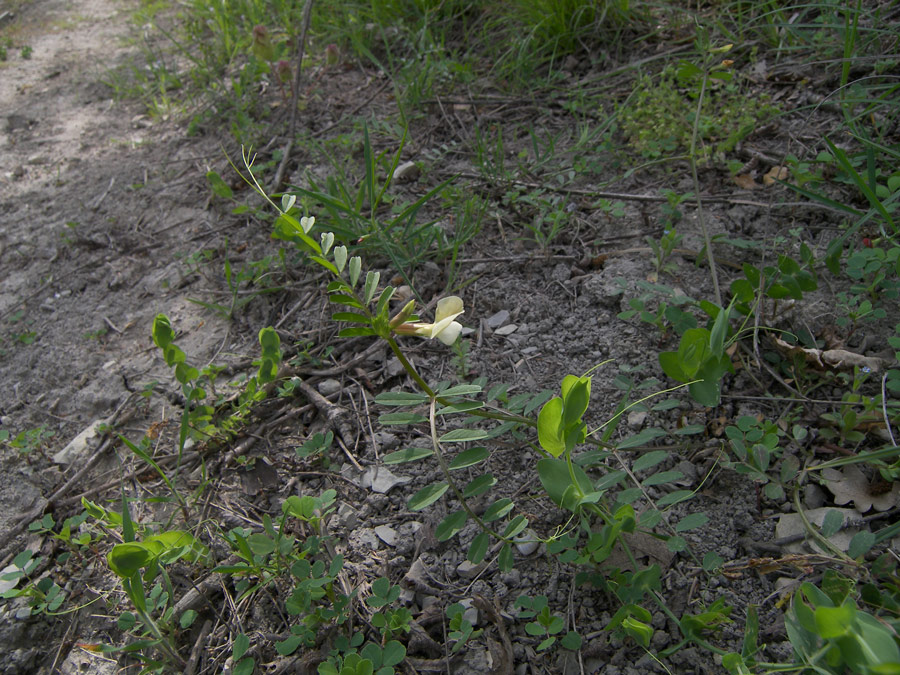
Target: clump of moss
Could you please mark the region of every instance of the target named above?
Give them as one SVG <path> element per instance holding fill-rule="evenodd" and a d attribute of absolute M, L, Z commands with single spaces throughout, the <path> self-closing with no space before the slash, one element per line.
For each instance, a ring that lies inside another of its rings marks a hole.
<path fill-rule="evenodd" d="M 636 83 L 636 93 L 619 112 L 620 127 L 626 139 L 637 152 L 646 157 L 656 158 L 671 154 L 688 153 L 701 83 L 699 78 L 687 85 L 678 79 L 676 66 L 670 65 L 657 76 L 644 75 Z M 712 160 L 719 161 L 758 126 L 781 112 L 764 95 L 749 97 L 740 77 L 736 75 L 728 82 L 710 79 L 705 90 L 698 135 L 698 162 L 708 163 Z"/>

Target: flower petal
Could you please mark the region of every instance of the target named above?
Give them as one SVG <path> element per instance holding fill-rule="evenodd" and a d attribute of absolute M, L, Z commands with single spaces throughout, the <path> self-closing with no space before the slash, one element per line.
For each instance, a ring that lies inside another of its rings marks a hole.
<path fill-rule="evenodd" d="M 443 330 L 439 332 L 436 336 L 442 343 L 449 346 L 455 343 L 463 327 L 461 324 L 455 321 L 451 321 Z"/>
<path fill-rule="evenodd" d="M 453 319 L 464 312 L 463 300 L 457 296 L 447 296 L 438 301 L 436 308 L 435 319 L 436 324 L 447 318 Z"/>

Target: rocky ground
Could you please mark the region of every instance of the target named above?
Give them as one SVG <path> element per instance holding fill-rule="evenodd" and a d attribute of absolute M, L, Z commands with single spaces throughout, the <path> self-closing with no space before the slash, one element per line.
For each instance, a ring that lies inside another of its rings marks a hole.
<path fill-rule="evenodd" d="M 183 399 L 151 336 L 153 317 L 165 312 L 178 332 L 178 343 L 194 364 L 224 364 L 222 381 L 253 372 L 258 330 L 275 326 L 296 375 L 327 398 L 324 404 L 305 393 L 270 400 L 256 410 L 232 445 L 185 458 L 187 491 L 206 481 L 195 515 L 207 535 L 219 528 L 258 527 L 290 495 L 336 490 L 339 507 L 328 528 L 346 559 L 347 580 L 363 586 L 382 575 L 396 582 L 425 636 L 408 644 L 407 672 L 711 673 L 723 671 L 711 653 L 691 645 L 666 658 L 665 667 L 633 642 L 603 630 L 616 608 L 604 591 L 574 583 L 575 572 L 541 547 L 517 551 L 513 571 L 471 566 L 465 550 L 478 532 L 471 522 L 454 540 L 440 543 L 433 535 L 448 507 L 410 513 L 406 501 L 417 490 L 440 478 L 437 467 L 423 463 L 384 467 L 384 455 L 423 442 L 421 431 L 380 426 L 377 393 L 410 387 L 398 361 L 365 339 L 337 340 L 320 276 L 288 255 L 283 267 L 264 211 L 231 214 L 232 204 L 212 196 L 206 174 L 217 170 L 235 190 L 240 201 L 265 209 L 237 179 L 227 157 L 240 157 L 224 130 L 187 135 L 184 119 L 149 117 L 142 106 L 115 98 L 108 76 L 117 63 L 125 63 L 135 52 L 126 40 L 130 7 L 114 0 L 40 1 L 17 8 L 16 41 L 33 47 L 30 59 L 13 52 L 0 71 L 0 401 L 2 427 L 19 444 L 3 443 L 0 474 L 0 568 L 27 547 L 51 560 L 66 548 L 46 533 L 27 526 L 49 512 L 57 523 L 80 512 L 81 497 L 113 507 L 124 483 L 137 501 L 135 519 L 160 520 L 169 508 L 145 499 L 165 494 L 157 476 L 102 430 L 86 445 L 60 452 L 98 420 L 136 441 L 148 432 L 159 438 L 158 457 L 171 456 Z M 580 374 L 609 359 L 595 372 L 588 423 L 592 428 L 609 419 L 622 394 L 622 376 L 668 382 L 659 369 L 656 353 L 677 347 L 649 324 L 617 318 L 648 281 L 661 282 L 695 299 L 712 299 L 708 269 L 694 264 L 703 243 L 695 212 L 687 208 L 671 270 L 658 275 L 644 238 L 659 235 L 657 187 L 635 175 L 613 186 L 623 196 L 624 215 L 613 217 L 595 205 L 590 185 L 566 195 L 572 216 L 565 232 L 538 248 L 526 231 L 489 213 L 453 267 L 444 260 L 421 262 L 411 276 L 418 294 L 427 301 L 453 288 L 464 297 L 466 357 L 452 356 L 446 347 L 424 342 L 411 344 L 412 360 L 429 381 L 484 378 L 509 385 L 510 394 L 556 391 L 565 373 Z M 663 598 L 676 617 L 723 600 L 735 610 L 711 641 L 725 650 L 739 650 L 749 603 L 759 607 L 766 661 L 790 657 L 778 588 L 799 578 L 815 578 L 826 562 L 798 548 L 803 564 L 789 564 L 789 536 L 775 532 L 791 500 L 766 499 L 759 486 L 727 467 L 721 428 L 745 414 L 796 424 L 814 433 L 827 406 L 793 398 L 750 354 L 737 353 L 721 406 L 705 410 L 680 393 L 678 406 L 664 411 L 628 413 L 618 433 L 620 439 L 652 426 L 670 433 L 651 447 L 621 453 L 628 466 L 644 452 L 665 449 L 665 468 L 682 476 L 648 495 L 657 500 L 677 488 L 697 491 L 667 513 L 672 522 L 690 513 L 706 513 L 705 526 L 684 534 L 695 557 L 672 551 L 652 537 L 632 536 L 641 563 L 662 569 Z M 43 565 L 68 594 L 61 616 L 22 613 L 22 600 L 0 603 L 0 673 L 115 672 L 117 655 L 102 656 L 84 648 L 99 642 L 122 644 L 116 620 L 127 604 L 103 557 L 112 541 L 98 541 L 59 567 Z M 454 107 L 451 121 L 439 104 L 414 120 L 404 159 L 416 160 L 422 174 L 397 186 L 397 198 L 415 198 L 447 176 L 488 200 L 501 197 L 474 173 L 470 155 L 445 151 L 471 140 L 466 129 L 477 118 L 509 122 L 510 108 L 549 133 L 567 124 L 563 113 L 511 99 Z M 279 589 L 251 604 L 233 605 L 232 586 L 215 576 L 201 623 L 179 635 L 185 656 L 198 644 L 196 672 L 220 672 L 229 656 L 236 620 L 251 639 L 259 672 L 305 672 L 325 653 L 278 656 L 273 645 L 290 631 Z M 733 238 L 769 241 L 796 228 L 819 256 L 840 221 L 830 212 L 802 205 L 779 187 L 736 185 L 726 173 L 704 172 L 710 227 Z M 301 125 L 326 139 L 350 128 L 355 117 L 388 118 L 397 111 L 384 77 L 363 67 L 347 65 L 313 81 Z M 488 468 L 498 480 L 498 493 L 515 499 L 539 536 L 548 538 L 565 516 L 539 493 L 537 454 L 516 438 L 492 445 Z M 537 652 L 514 603 L 520 595 L 541 596 L 585 639 L 581 650 Z M 801 122 L 787 116 L 746 145 L 744 157 L 778 158 L 829 123 L 827 110 Z M 785 331 L 805 328 L 817 336 L 834 324 L 836 287 L 823 286 L 777 320 Z M 465 600 L 484 634 L 452 658 L 442 652 L 444 628 L 438 607 Z M 353 422 L 326 462 L 303 459 L 297 452 L 337 405 Z M 896 316 L 858 331 L 843 346 L 853 353 L 889 359 L 886 337 Z M 242 287 L 234 313 L 209 310 L 234 300 L 223 278 L 225 260 L 235 269 L 261 270 L 262 281 Z M 651 651 L 655 654 L 678 641 L 678 628 L 664 613 L 656 613 Z M 288 182 L 331 170 L 312 153 L 298 149 Z M 707 577 L 697 562 L 712 550 L 731 566 L 731 574 Z M 809 509 L 834 504 L 830 491 L 810 485 L 802 498 Z M 738 249 L 722 249 L 723 287 L 736 273 Z M 390 280 L 399 272 L 376 255 L 366 262 Z M 528 145 L 528 136 L 511 137 L 507 151 L 512 158 Z M 798 106 L 811 89 L 776 94 Z M 841 389 L 825 385 L 814 398 L 841 397 Z M 761 572 L 749 562 L 768 555 L 774 562 Z M 702 433 L 679 436 L 681 426 L 701 425 Z M 222 560 L 230 554 L 221 542 L 211 548 Z M 812 440 L 791 451 L 817 453 Z M 273 138 L 284 121 L 271 116 Z"/>

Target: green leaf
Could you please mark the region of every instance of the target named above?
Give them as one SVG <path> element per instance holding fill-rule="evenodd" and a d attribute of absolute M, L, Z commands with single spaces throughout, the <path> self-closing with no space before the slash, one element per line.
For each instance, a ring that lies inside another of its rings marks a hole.
<path fill-rule="evenodd" d="M 377 335 L 372 328 L 366 327 L 360 327 L 358 328 L 350 328 L 342 329 L 338 334 L 339 337 L 343 338 L 371 336 Z"/>
<path fill-rule="evenodd" d="M 298 647 L 302 646 L 303 640 L 301 636 L 291 636 L 283 641 L 275 643 L 276 651 L 282 656 L 288 656 L 294 653 Z"/>
<path fill-rule="evenodd" d="M 478 409 L 483 408 L 485 404 L 480 401 L 462 401 L 457 403 L 445 406 L 440 408 L 435 411 L 435 415 L 441 415 L 456 414 Z"/>
<path fill-rule="evenodd" d="M 551 500 L 559 506 L 572 510 L 577 507 L 580 495 L 592 492 L 593 488 L 590 479 L 581 467 L 577 465 L 571 466 L 578 484 L 573 486 L 568 465 L 564 459 L 540 459 L 537 465 L 539 477 L 544 488 Z"/>
<path fill-rule="evenodd" d="M 451 387 L 438 393 L 441 397 L 464 396 L 476 394 L 482 392 L 482 387 L 478 385 L 468 384 L 463 384 Z"/>
<path fill-rule="evenodd" d="M 234 639 L 232 651 L 232 657 L 234 661 L 238 661 L 242 658 L 249 648 L 250 644 L 250 640 L 244 633 L 240 634 Z"/>
<path fill-rule="evenodd" d="M 329 301 L 335 303 L 359 309 L 364 309 L 364 307 L 354 296 L 343 293 L 331 293 L 329 296 Z"/>
<path fill-rule="evenodd" d="M 678 490 L 663 496 L 663 497 L 658 500 L 657 507 L 661 507 L 675 504 L 690 498 L 693 494 L 693 492 L 688 490 Z"/>
<path fill-rule="evenodd" d="M 509 543 L 503 545 L 498 556 L 498 567 L 503 574 L 512 570 L 514 561 L 512 547 Z"/>
<path fill-rule="evenodd" d="M 616 446 L 619 450 L 646 445 L 658 438 L 664 436 L 666 432 L 657 428 L 647 428 L 632 436 L 625 439 Z"/>
<path fill-rule="evenodd" d="M 439 541 L 447 541 L 461 531 L 465 525 L 468 516 L 464 510 L 458 510 L 445 517 L 438 525 L 435 529 L 435 538 Z"/>
<path fill-rule="evenodd" d="M 554 457 L 559 457 L 565 450 L 565 441 L 561 433 L 561 428 L 563 409 L 563 399 L 556 397 L 547 402 L 543 407 L 538 416 L 538 436 L 541 447 Z"/>
<path fill-rule="evenodd" d="M 354 312 L 336 312 L 331 315 L 332 320 L 364 324 L 370 324 L 370 318 L 363 314 Z"/>
<path fill-rule="evenodd" d="M 867 530 L 862 530 L 853 536 L 850 542 L 848 550 L 848 555 L 852 558 L 856 559 L 868 552 L 876 544 L 876 535 Z"/>
<path fill-rule="evenodd" d="M 484 522 L 491 522 L 506 516 L 514 507 L 514 503 L 511 499 L 505 498 L 501 498 L 488 507 L 482 517 Z"/>
<path fill-rule="evenodd" d="M 826 514 L 823 520 L 821 528 L 821 533 L 824 537 L 829 538 L 839 531 L 843 523 L 843 515 L 838 511 L 834 509 L 830 509 Z"/>
<path fill-rule="evenodd" d="M 445 482 L 439 482 L 423 488 L 414 494 L 408 501 L 407 505 L 410 511 L 420 511 L 433 503 L 439 499 L 446 493 L 449 488 L 449 484 Z"/>
<path fill-rule="evenodd" d="M 702 562 L 702 566 L 705 571 L 711 572 L 721 566 L 724 561 L 722 557 L 714 551 L 709 551 L 704 556 Z"/>
<path fill-rule="evenodd" d="M 349 270 L 350 285 L 353 289 L 358 281 L 361 271 L 361 259 L 359 256 L 355 256 L 350 259 Z"/>
<path fill-rule="evenodd" d="M 394 464 L 398 464 L 417 461 L 429 457 L 433 456 L 433 450 L 429 448 L 423 448 L 411 447 L 406 449 L 390 453 L 382 458 L 382 462 L 387 465 Z"/>
<path fill-rule="evenodd" d="M 668 539 L 666 543 L 668 550 L 674 553 L 681 552 L 687 550 L 687 542 L 683 537 L 679 536 L 674 536 Z"/>
<path fill-rule="evenodd" d="M 509 522 L 503 533 L 503 537 L 508 538 L 517 536 L 528 526 L 529 520 L 522 514 L 518 515 Z"/>
<path fill-rule="evenodd" d="M 375 397 L 375 402 L 382 405 L 393 406 L 417 405 L 428 401 L 428 395 L 410 392 L 383 392 Z"/>
<path fill-rule="evenodd" d="M 388 302 L 396 290 L 391 286 L 387 286 L 382 292 L 376 305 L 375 315 L 381 315 L 387 311 Z"/>
<path fill-rule="evenodd" d="M 136 542 L 128 542 L 115 545 L 107 555 L 107 561 L 111 570 L 120 577 L 128 578 L 134 575 L 142 568 L 150 564 L 156 557 L 155 553 L 148 549 L 144 544 Z"/>
<path fill-rule="evenodd" d="M 706 524 L 709 520 L 708 516 L 704 513 L 695 513 L 689 515 L 682 519 L 676 524 L 675 529 L 676 532 L 683 532 L 700 527 Z"/>
<path fill-rule="evenodd" d="M 687 382 L 692 378 L 688 376 L 682 368 L 677 352 L 660 352 L 658 355 L 658 360 L 661 367 L 665 374 L 671 378 L 679 382 Z"/>
<path fill-rule="evenodd" d="M 710 336 L 709 344 L 712 355 L 717 356 L 721 356 L 724 351 L 724 343 L 729 327 L 729 317 L 732 305 L 730 305 L 719 312 L 715 320 Z"/>
<path fill-rule="evenodd" d="M 484 493 L 496 484 L 497 480 L 492 474 L 488 473 L 477 477 L 468 483 L 463 492 L 464 497 L 468 499 Z"/>
<path fill-rule="evenodd" d="M 567 375 L 564 379 L 562 385 L 562 397 L 564 402 L 562 424 L 562 429 L 568 429 L 580 422 L 589 405 L 591 377 L 578 377 Z"/>
<path fill-rule="evenodd" d="M 268 555 L 274 552 L 276 547 L 274 540 L 267 535 L 262 533 L 254 533 L 245 538 L 250 548 L 254 555 Z"/>
<path fill-rule="evenodd" d="M 483 561 L 487 553 L 490 542 L 490 535 L 486 532 L 481 532 L 474 538 L 469 547 L 467 555 L 467 560 L 471 563 L 476 565 Z"/>
<path fill-rule="evenodd" d="M 632 472 L 637 473 L 649 469 L 663 461 L 668 457 L 668 452 L 663 450 L 654 451 L 648 452 L 640 456 L 632 465 Z"/>
<path fill-rule="evenodd" d="M 489 432 L 479 429 L 471 429 L 461 428 L 450 431 L 439 438 L 439 442 L 444 443 L 473 441 L 482 440 L 489 437 Z"/>
<path fill-rule="evenodd" d="M 687 376 L 693 378 L 698 372 L 710 353 L 709 348 L 710 336 L 709 331 L 703 328 L 695 328 L 686 330 L 682 337 L 677 354 L 680 367 Z"/>
<path fill-rule="evenodd" d="M 385 645 L 382 651 L 382 666 L 390 668 L 399 664 L 406 658 L 406 649 L 401 643 L 396 640 L 390 640 Z"/>
<path fill-rule="evenodd" d="M 380 415 L 378 419 L 380 424 L 385 425 L 407 425 L 427 422 L 428 418 L 420 414 L 408 412 L 399 412 L 397 413 L 387 413 Z"/>
<path fill-rule="evenodd" d="M 487 449 L 479 446 L 468 449 L 458 454 L 449 464 L 449 469 L 454 470 L 470 467 L 483 461 L 489 457 L 489 453 Z"/>
<path fill-rule="evenodd" d="M 232 672 L 233 675 L 252 675 L 255 668 L 255 660 L 251 657 L 237 661 L 234 666 Z"/>
<path fill-rule="evenodd" d="M 363 303 L 367 305 L 372 302 L 376 292 L 380 278 L 380 273 L 376 271 L 368 271 L 366 277 L 364 287 Z"/>
<path fill-rule="evenodd" d="M 819 635 L 826 639 L 835 639 L 848 634 L 854 624 L 857 612 L 854 606 L 849 602 L 837 607 L 817 607 L 814 612 L 815 624 Z"/>
<path fill-rule="evenodd" d="M 334 248 L 332 253 L 337 270 L 339 274 L 343 272 L 347 261 L 348 253 L 347 247 L 342 245 Z"/>
<path fill-rule="evenodd" d="M 210 185 L 211 189 L 214 194 L 225 199 L 231 199 L 233 196 L 233 192 L 230 187 L 226 184 L 217 172 L 213 171 L 208 171 L 206 177 Z"/>

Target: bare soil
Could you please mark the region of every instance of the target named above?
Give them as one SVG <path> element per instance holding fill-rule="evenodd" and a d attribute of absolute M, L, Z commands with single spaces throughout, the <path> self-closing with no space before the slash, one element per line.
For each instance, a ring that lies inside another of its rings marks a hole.
<path fill-rule="evenodd" d="M 40 0 L 17 7 L 15 40 L 34 49 L 27 61 L 16 50 L 0 68 L 0 366 L 2 430 L 43 432 L 28 454 L 4 444 L 0 458 L 0 569 L 26 547 L 51 559 L 64 549 L 49 536 L 28 533 L 27 524 L 50 512 L 58 522 L 80 511 L 80 498 L 118 500 L 123 475 L 134 496 L 162 495 L 163 489 L 110 434 L 63 462 L 55 455 L 96 420 L 119 423 L 118 433 L 136 440 L 149 430 L 160 433 L 159 456 L 171 454 L 180 414 L 180 391 L 150 337 L 153 317 L 168 314 L 192 363 L 228 365 L 224 379 L 251 372 L 259 328 L 275 325 L 289 354 L 311 341 L 322 363 L 302 363 L 296 373 L 352 415 L 355 434 L 325 467 L 298 459 L 295 449 L 326 424 L 303 395 L 264 403 L 233 445 L 204 458 L 209 482 L 200 519 L 225 527 L 256 525 L 288 496 L 335 488 L 344 507 L 330 526 L 353 579 L 362 584 L 384 575 L 408 589 L 405 600 L 424 625 L 427 605 L 467 600 L 498 607 L 503 618 L 481 611 L 484 636 L 451 658 L 411 644 L 407 671 L 648 673 L 666 670 L 641 649 L 603 631 L 616 606 L 601 590 L 573 584 L 574 573 L 544 551 L 518 556 L 513 572 L 501 574 L 494 563 L 474 573 L 463 565 L 474 525 L 444 545 L 431 535 L 443 512 L 409 513 L 407 497 L 439 477 L 430 463 L 390 468 L 403 482 L 381 494 L 362 481 L 354 465 L 378 467 L 382 456 L 416 441 L 416 434 L 378 426 L 375 394 L 408 385 L 386 350 L 371 351 L 366 340 L 337 341 L 319 279 L 306 266 L 289 269 L 279 293 L 258 295 L 228 319 L 191 301 L 230 302 L 222 271 L 226 257 L 234 268 L 278 254 L 267 225 L 251 215 L 236 216 L 210 193 L 205 173 L 214 168 L 239 189 L 223 153 L 239 154 L 223 131 L 208 128 L 189 138 L 184 120 L 150 118 L 138 104 L 114 100 L 104 75 L 134 53 L 126 41 L 130 5 L 112 0 L 72 3 Z M 544 251 L 522 237 L 521 225 L 489 217 L 453 272 L 444 262 L 421 264 L 415 274 L 416 290 L 427 300 L 443 291 L 452 274 L 472 282 L 463 290 L 470 345 L 465 375 L 511 384 L 510 393 L 557 390 L 561 377 L 613 360 L 595 373 L 590 425 L 607 421 L 622 393 L 614 381 L 623 367 L 664 381 L 655 354 L 677 345 L 645 325 L 616 318 L 655 270 L 643 237 L 660 235 L 656 202 L 628 200 L 625 218 L 613 218 L 592 207 L 588 185 L 584 195 L 572 194 L 573 224 Z M 774 533 L 777 517 L 792 505 L 767 501 L 752 482 L 723 467 L 721 427 L 745 413 L 776 419 L 785 411 L 765 399 L 769 373 L 740 371 L 727 379 L 723 405 L 707 411 L 685 399 L 674 411 L 627 416 L 620 437 L 654 425 L 673 432 L 685 424 L 705 425 L 704 435 L 668 440 L 669 459 L 658 468 L 679 470 L 697 497 L 671 510 L 671 520 L 702 510 L 710 523 L 685 535 L 696 557 L 715 550 L 736 572 L 706 580 L 693 557 L 671 553 L 652 538 L 632 542 L 644 563 L 661 565 L 665 599 L 674 613 L 695 612 L 721 598 L 734 607 L 733 620 L 712 638 L 717 647 L 740 651 L 746 605 L 758 605 L 766 660 L 777 661 L 790 654 L 777 592 L 780 583 L 817 574 L 811 558 L 806 569 L 775 563 L 767 574 L 745 567 L 748 559 L 784 555 Z M 65 568 L 76 577 L 57 579 L 70 595 L 68 615 L 22 617 L 16 602 L 0 603 L 0 673 L 114 672 L 116 663 L 79 645 L 123 640 L 114 620 L 127 605 L 106 567 L 102 546 Z M 516 114 L 548 132 L 568 124 L 561 109 L 499 100 L 453 108 L 452 121 L 438 104 L 414 120 L 408 156 L 427 167 L 421 179 L 397 187 L 399 198 L 415 198 L 445 176 L 473 171 L 470 157 L 435 150 L 471 142 L 470 125 L 515 106 Z M 824 211 L 790 205 L 784 192 L 742 190 L 716 171 L 703 174 L 710 226 L 733 237 L 766 240 L 798 226 L 820 254 L 838 222 Z M 288 632 L 290 621 L 277 605 L 229 607 L 216 588 L 210 592 L 213 628 L 200 646 L 200 672 L 221 672 L 234 626 L 221 623 L 222 612 L 240 619 L 258 662 L 272 672 L 313 672 L 326 651 L 281 658 L 272 646 Z M 358 66 L 346 66 L 312 82 L 303 117 L 309 131 L 336 134 L 356 116 L 395 116 L 395 103 L 383 77 Z M 521 443 L 493 446 L 489 469 L 526 512 L 536 533 L 548 537 L 565 519 L 540 493 L 533 452 Z M 512 603 L 521 595 L 543 595 L 585 639 L 582 651 L 537 653 Z M 699 224 L 689 211 L 675 271 L 660 280 L 694 298 L 713 298 L 708 272 L 690 252 L 702 248 Z M 781 120 L 744 155 L 777 159 L 829 121 L 825 110 L 818 119 Z M 835 320 L 834 289 L 822 289 L 804 302 L 802 314 L 782 316 L 783 328 L 804 325 L 816 336 Z M 442 346 L 421 342 L 410 348 L 416 365 L 432 381 L 458 378 L 460 367 Z M 665 661 L 671 673 L 721 673 L 713 655 L 690 646 Z M 887 323 L 857 332 L 846 347 L 870 354 L 886 354 Z M 678 628 L 660 612 L 652 648 L 658 652 L 678 641 Z M 658 186 L 633 177 L 614 188 L 622 194 L 656 195 Z M 304 172 L 328 174 L 298 149 L 292 179 L 300 183 Z M 820 410 L 811 404 L 800 407 L 797 422 L 814 430 Z M 508 143 L 511 158 L 527 145 L 524 133 Z M 476 181 L 469 188 L 497 200 L 492 186 Z M 199 637 L 195 629 L 182 635 L 185 656 Z M 280 134 L 276 91 L 267 93 L 275 103 L 272 135 Z M 427 627 L 432 638 L 443 645 L 440 620 Z M 832 496 L 818 491 L 809 499 L 830 505 Z M 187 488 L 196 487 L 200 469 L 187 473 Z M 799 106 L 808 92 L 784 94 Z M 733 271 L 725 260 L 723 286 Z M 382 279 L 397 273 L 383 264 Z"/>

